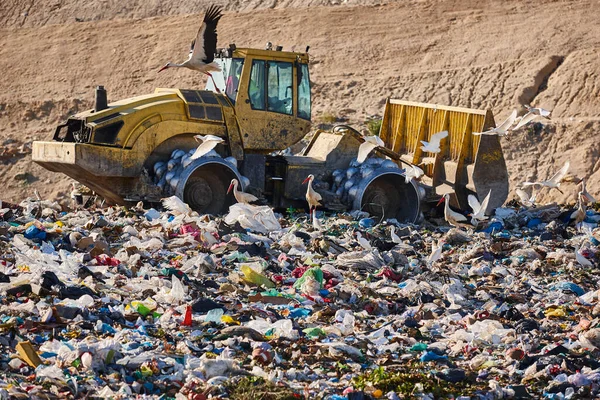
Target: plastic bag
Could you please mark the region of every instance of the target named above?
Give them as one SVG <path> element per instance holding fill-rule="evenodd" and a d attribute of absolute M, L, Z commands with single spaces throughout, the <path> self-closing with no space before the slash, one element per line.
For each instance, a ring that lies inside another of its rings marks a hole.
<path fill-rule="evenodd" d="M 244 279 L 247 281 L 266 288 L 272 288 L 276 286 L 272 281 L 263 275 L 253 270 L 250 266 L 246 265 L 242 265 L 240 268 L 244 275 Z"/>
<path fill-rule="evenodd" d="M 263 233 L 281 230 L 281 227 L 271 208 L 267 206 L 256 206 L 240 203 L 236 203 L 229 208 L 229 213 L 225 216 L 224 221 L 229 225 L 233 225 L 237 222 L 244 228 Z"/>
<path fill-rule="evenodd" d="M 353 311 L 341 309 L 336 312 L 335 317 L 336 323 L 334 326 L 339 329 L 342 335 L 346 336 L 350 335 L 354 333 L 355 323 L 355 318 L 352 312 Z"/>
<path fill-rule="evenodd" d="M 179 279 L 174 275 L 172 275 L 172 287 L 170 293 L 171 298 L 176 302 L 179 303 L 183 302 L 185 295 L 185 290 L 183 285 Z"/>

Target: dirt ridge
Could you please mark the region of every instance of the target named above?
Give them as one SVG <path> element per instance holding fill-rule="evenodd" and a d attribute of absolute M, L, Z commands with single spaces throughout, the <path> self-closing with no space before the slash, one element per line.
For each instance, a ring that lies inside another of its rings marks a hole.
<path fill-rule="evenodd" d="M 219 47 L 235 42 L 238 47 L 263 47 L 268 40 L 287 49 L 311 47 L 311 80 L 313 84 L 313 119 L 316 126 L 326 113 L 341 117 L 360 127 L 369 115 L 381 115 L 386 97 L 492 110 L 498 122 L 516 108 L 523 114 L 524 103 L 552 110 L 552 118 L 502 140 L 513 189 L 523 180 L 545 178 L 570 158 L 573 174 L 588 177 L 588 188 L 600 198 L 599 148 L 595 134 L 600 128 L 600 33 L 591 0 L 560 1 L 488 0 L 410 0 L 401 2 L 366 0 L 331 1 L 269 0 L 216 0 L 227 7 L 219 26 Z M 91 104 L 94 86 L 102 83 L 107 88 L 110 101 L 152 92 L 157 87 L 203 88 L 205 79 L 190 71 L 156 72 L 167 61 L 183 60 L 207 0 L 161 2 L 157 0 L 124 2 L 93 0 L 39 0 L 25 3 L 9 0 L 0 3 L 0 20 L 6 28 L 0 29 L 0 83 L 0 142 L 14 141 L 8 145 L 22 146 L 34 140 L 48 138 L 66 113 Z M 6 186 L 3 200 L 17 201 L 37 189 L 44 197 L 64 193 L 69 182 L 64 176 L 52 174 L 33 164 L 28 156 L 0 166 L 0 182 Z M 568 186 L 563 195 L 555 191 L 541 195 L 544 200 L 575 201 L 576 189 Z M 36 176 L 35 182 L 15 182 L 13 177 L 28 172 Z M 23 23 L 23 4 L 32 5 Z"/>
<path fill-rule="evenodd" d="M 547 84 L 550 78 L 557 70 L 564 61 L 565 57 L 556 55 L 549 57 L 548 63 L 541 68 L 533 78 L 533 84 L 530 86 L 525 88 L 522 93 L 518 97 L 519 104 L 530 105 L 540 93 L 547 88 Z"/>

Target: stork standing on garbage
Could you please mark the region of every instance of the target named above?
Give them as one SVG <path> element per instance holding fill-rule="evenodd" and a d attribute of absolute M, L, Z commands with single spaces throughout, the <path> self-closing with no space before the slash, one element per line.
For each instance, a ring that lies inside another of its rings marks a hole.
<path fill-rule="evenodd" d="M 576 228 L 579 232 L 581 224 L 586 218 L 586 211 L 585 200 L 583 194 L 583 192 L 579 192 L 577 198 L 578 196 L 578 206 L 576 210 L 570 214 L 570 220 L 573 220 Z"/>
<path fill-rule="evenodd" d="M 438 205 L 443 202 L 445 203 L 444 208 L 444 212 L 445 220 L 451 225 L 457 227 L 468 227 L 468 224 L 462 223 L 467 221 L 467 218 L 463 215 L 452 210 L 449 205 L 450 199 L 450 193 L 445 193 L 438 203 Z"/>
<path fill-rule="evenodd" d="M 314 179 L 314 175 L 310 174 L 301 184 L 309 183 L 308 184 L 306 195 L 306 199 L 309 205 L 309 213 L 318 206 L 321 205 L 320 202 L 322 200 L 322 196 L 312 188 L 312 183 Z"/>
<path fill-rule="evenodd" d="M 228 195 L 233 188 L 233 193 L 235 198 L 238 203 L 249 204 L 256 202 L 258 198 L 251 194 L 238 190 L 238 185 L 239 183 L 237 179 L 232 179 L 229 187 L 227 193 Z"/>

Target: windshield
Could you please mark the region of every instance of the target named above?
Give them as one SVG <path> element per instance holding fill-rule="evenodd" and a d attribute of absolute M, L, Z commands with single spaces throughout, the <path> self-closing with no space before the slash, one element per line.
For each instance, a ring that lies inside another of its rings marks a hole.
<path fill-rule="evenodd" d="M 228 75 L 226 81 L 226 87 L 225 92 L 233 104 L 235 104 L 236 99 L 238 91 L 239 82 L 244 62 L 244 58 L 235 58 L 231 60 L 231 62 L 228 71 Z"/>
<path fill-rule="evenodd" d="M 270 61 L 268 63 L 268 111 L 272 111 L 292 115 L 292 81 L 292 63 L 288 62 Z"/>
<path fill-rule="evenodd" d="M 295 64 L 291 62 L 277 61 L 253 60 L 252 65 L 248 90 L 249 102 L 253 110 L 263 110 L 290 115 L 294 114 L 293 102 L 297 101 L 297 116 L 307 120 L 311 120 L 311 97 L 308 64 Z M 294 66 L 297 66 L 297 82 L 294 84 Z"/>
<path fill-rule="evenodd" d="M 298 81 L 298 117 L 309 120 L 311 119 L 311 101 L 310 84 L 308 66 L 307 64 L 299 64 L 297 73 Z"/>
<path fill-rule="evenodd" d="M 225 75 L 229 70 L 231 63 L 231 59 L 223 58 L 217 58 L 213 61 L 221 67 L 221 71 L 215 71 L 211 72 L 212 78 L 207 77 L 205 90 L 216 92 L 215 83 L 220 92 L 225 90 Z M 214 79 L 214 84 L 212 83 Z"/>

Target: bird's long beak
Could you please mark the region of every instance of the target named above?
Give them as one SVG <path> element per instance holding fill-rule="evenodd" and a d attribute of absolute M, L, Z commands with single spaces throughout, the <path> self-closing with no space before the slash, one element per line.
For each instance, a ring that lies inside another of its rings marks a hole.
<path fill-rule="evenodd" d="M 310 179 L 310 177 L 307 177 L 302 183 L 302 184 L 306 184 Z"/>
<path fill-rule="evenodd" d="M 228 195 L 231 191 L 234 185 L 232 184 L 234 183 L 231 183 L 228 189 L 227 193 Z"/>
<path fill-rule="evenodd" d="M 170 67 L 169 66 L 168 64 L 164 66 L 157 72 L 160 72 Z"/>
<path fill-rule="evenodd" d="M 438 206 L 444 202 L 445 201 L 445 197 L 442 197 L 438 202 L 436 206 Z"/>

